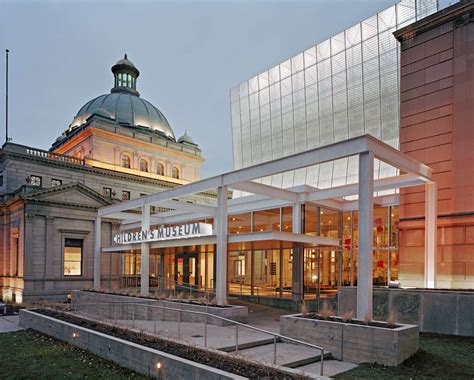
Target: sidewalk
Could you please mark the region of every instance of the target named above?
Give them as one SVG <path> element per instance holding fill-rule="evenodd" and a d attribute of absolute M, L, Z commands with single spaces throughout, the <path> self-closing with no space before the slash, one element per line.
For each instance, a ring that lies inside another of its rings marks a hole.
<path fill-rule="evenodd" d="M 4 316 L 0 317 L 0 333 L 12 332 L 16 331 L 23 330 L 25 329 L 21 327 L 19 325 L 19 316 L 15 315 L 11 316 Z"/>

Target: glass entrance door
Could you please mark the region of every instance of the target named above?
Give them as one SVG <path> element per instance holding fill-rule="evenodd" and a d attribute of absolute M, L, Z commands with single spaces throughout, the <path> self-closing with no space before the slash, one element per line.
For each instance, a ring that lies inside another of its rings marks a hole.
<path fill-rule="evenodd" d="M 198 266 L 197 253 L 178 253 L 175 257 L 175 280 L 177 285 L 198 285 Z"/>

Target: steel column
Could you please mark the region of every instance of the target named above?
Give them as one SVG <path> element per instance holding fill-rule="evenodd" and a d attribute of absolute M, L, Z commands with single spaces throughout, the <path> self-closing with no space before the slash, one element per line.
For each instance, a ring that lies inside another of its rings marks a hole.
<path fill-rule="evenodd" d="M 217 211 L 214 225 L 216 232 L 216 301 L 218 305 L 225 305 L 227 302 L 227 237 L 228 231 L 227 208 L 227 186 L 220 186 L 217 190 Z"/>
<path fill-rule="evenodd" d="M 373 277 L 372 273 L 373 263 L 373 204 L 374 178 L 374 156 L 372 152 L 367 152 L 359 155 L 359 180 L 358 184 L 359 188 L 358 235 L 359 233 L 358 252 L 358 269 L 357 302 L 357 319 L 372 319 L 372 311 Z"/>
<path fill-rule="evenodd" d="M 436 284 L 436 267 L 437 235 L 437 186 L 435 182 L 425 184 L 425 256 L 424 279 L 424 288 L 435 288 Z"/>

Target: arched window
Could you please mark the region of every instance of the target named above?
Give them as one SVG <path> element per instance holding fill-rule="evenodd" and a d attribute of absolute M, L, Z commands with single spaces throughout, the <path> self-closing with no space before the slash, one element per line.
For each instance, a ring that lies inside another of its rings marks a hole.
<path fill-rule="evenodd" d="M 123 154 L 121 160 L 121 166 L 125 168 L 131 168 L 131 159 L 129 155 L 125 154 Z"/>
<path fill-rule="evenodd" d="M 163 164 L 158 162 L 157 165 L 156 170 L 156 174 L 160 175 L 164 175 L 165 173 L 164 165 Z"/>
<path fill-rule="evenodd" d="M 177 167 L 173 167 L 172 170 L 172 178 L 177 179 L 179 179 L 179 169 Z"/>
<path fill-rule="evenodd" d="M 147 160 L 142 158 L 141 160 L 140 158 L 140 171 L 148 172 L 148 162 Z"/>

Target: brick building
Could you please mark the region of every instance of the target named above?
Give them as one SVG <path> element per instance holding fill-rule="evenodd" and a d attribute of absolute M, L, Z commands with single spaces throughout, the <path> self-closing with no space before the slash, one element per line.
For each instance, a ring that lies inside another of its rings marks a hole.
<path fill-rule="evenodd" d="M 396 32 L 395 36 L 401 43 L 401 61 L 400 150 L 433 168 L 438 190 L 438 217 L 437 288 L 471 288 L 474 280 L 474 130 L 472 126 L 474 116 L 474 2 L 463 1 L 425 18 Z M 424 217 L 425 211 L 423 188 L 410 188 L 401 190 L 399 214 L 400 241 L 399 278 L 403 285 L 422 286 L 423 266 Z"/>

